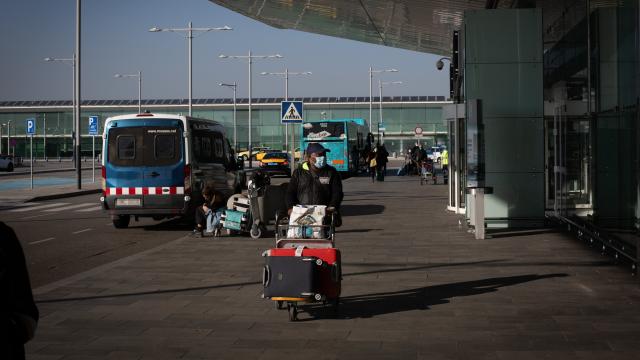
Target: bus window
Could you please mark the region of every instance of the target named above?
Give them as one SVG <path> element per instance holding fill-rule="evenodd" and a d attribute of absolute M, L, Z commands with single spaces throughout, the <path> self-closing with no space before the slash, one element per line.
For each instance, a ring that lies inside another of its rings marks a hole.
<path fill-rule="evenodd" d="M 304 124 L 303 129 L 303 136 L 310 140 L 318 139 L 322 139 L 328 137 L 336 138 L 340 138 L 345 136 L 345 124 L 341 122 L 319 122 L 315 123 L 308 123 Z"/>

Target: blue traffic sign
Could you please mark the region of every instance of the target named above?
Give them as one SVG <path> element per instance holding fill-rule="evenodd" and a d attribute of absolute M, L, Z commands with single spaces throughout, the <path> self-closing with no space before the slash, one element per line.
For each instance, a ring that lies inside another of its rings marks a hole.
<path fill-rule="evenodd" d="M 97 135 L 98 133 L 98 126 L 99 122 L 98 120 L 98 116 L 90 116 L 89 119 L 89 135 Z"/>
<path fill-rule="evenodd" d="M 303 123 L 303 101 L 281 101 L 281 123 Z"/>
<path fill-rule="evenodd" d="M 26 130 L 28 135 L 34 135 L 36 131 L 36 123 L 34 118 L 28 118 L 30 119 L 26 119 Z"/>

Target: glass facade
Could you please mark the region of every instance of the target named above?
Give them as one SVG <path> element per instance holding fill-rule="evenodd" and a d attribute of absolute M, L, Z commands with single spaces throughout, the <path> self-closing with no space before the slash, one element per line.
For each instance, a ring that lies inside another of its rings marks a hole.
<path fill-rule="evenodd" d="M 559 216 L 574 219 L 605 230 L 609 233 L 625 237 L 637 232 L 640 209 L 639 154 L 639 63 L 640 46 L 639 39 L 639 1 L 603 1 L 564 0 L 560 1 L 538 1 L 538 6 L 542 6 L 545 22 L 544 42 L 545 139 L 545 157 L 547 161 L 547 209 Z"/>
<path fill-rule="evenodd" d="M 30 106 L 3 106 L 0 102 L 0 124 L 2 124 L 2 152 L 7 153 L 7 124 L 10 124 L 11 140 L 11 152 L 19 156 L 27 156 L 29 151 L 26 133 L 26 119 L 35 117 L 37 130 L 34 139 L 34 154 L 38 157 L 64 157 L 71 156 L 73 124 L 71 107 L 48 107 L 37 104 Z M 385 97 L 382 106 L 382 117 L 386 130 L 382 139 L 390 152 L 399 155 L 412 144 L 417 141 L 428 146 L 435 144 L 447 144 L 447 129 L 442 120 L 442 106 L 447 103 L 443 98 L 439 101 L 403 101 Z M 252 146 L 266 146 L 276 149 L 284 148 L 285 127 L 280 124 L 280 104 L 275 102 L 270 104 L 264 103 L 263 99 L 254 99 L 255 103 L 252 107 Z M 304 119 L 309 120 L 352 118 L 369 119 L 369 102 L 359 102 L 314 103 L 305 101 Z M 136 112 L 137 106 L 90 106 L 82 106 L 81 128 L 83 156 L 91 155 L 92 140 L 88 133 L 88 116 L 99 116 L 101 130 L 105 119 L 112 116 Z M 233 144 L 233 104 L 226 101 L 224 105 L 195 105 L 192 116 L 216 120 L 225 126 L 229 139 Z M 239 99 L 236 112 L 237 149 L 243 150 L 247 148 L 248 140 L 248 108 L 245 99 Z M 184 106 L 142 106 L 150 111 L 156 113 L 186 114 L 189 110 Z M 381 119 L 378 100 L 374 99 L 372 110 L 372 132 L 377 135 L 378 124 Z M 416 127 L 424 128 L 424 136 L 415 138 L 414 131 Z M 96 146 L 98 153 L 101 146 L 101 137 L 96 137 Z M 299 125 L 294 127 L 299 132 Z"/>

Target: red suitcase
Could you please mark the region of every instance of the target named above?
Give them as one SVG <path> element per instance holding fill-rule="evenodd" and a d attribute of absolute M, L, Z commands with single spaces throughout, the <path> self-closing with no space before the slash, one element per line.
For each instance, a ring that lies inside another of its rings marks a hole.
<path fill-rule="evenodd" d="M 335 300 L 339 298 L 341 290 L 341 255 L 339 250 L 335 248 L 303 248 L 302 251 L 298 256 L 310 257 L 315 257 L 324 261 L 329 266 L 324 266 L 319 269 L 316 284 L 318 284 L 318 288 L 316 292 L 324 296 L 329 300 Z M 293 248 L 274 248 L 267 251 L 269 256 L 296 256 L 297 249 Z"/>

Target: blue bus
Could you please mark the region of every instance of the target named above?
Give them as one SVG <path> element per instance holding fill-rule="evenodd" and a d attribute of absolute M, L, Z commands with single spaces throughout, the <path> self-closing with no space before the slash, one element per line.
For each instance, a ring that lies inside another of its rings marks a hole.
<path fill-rule="evenodd" d="M 333 166 L 340 172 L 344 174 L 356 174 L 359 167 L 360 156 L 365 146 L 368 129 L 365 119 L 337 119 L 312 121 L 304 123 L 302 127 L 301 145 L 301 149 L 306 149 L 308 143 L 313 142 L 319 143 L 330 151 L 327 155 L 327 163 Z"/>

